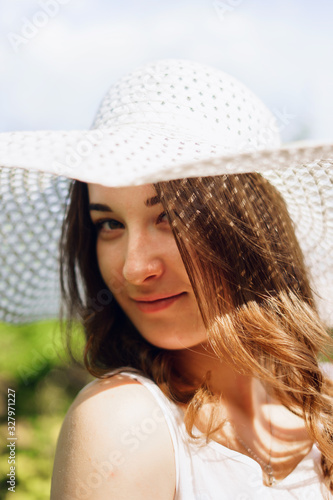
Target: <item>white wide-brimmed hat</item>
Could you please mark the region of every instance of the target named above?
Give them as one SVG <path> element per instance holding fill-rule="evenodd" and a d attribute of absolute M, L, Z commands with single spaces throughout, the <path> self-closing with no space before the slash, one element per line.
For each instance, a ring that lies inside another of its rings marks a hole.
<path fill-rule="evenodd" d="M 221 71 L 194 62 L 179 60 L 161 60 L 144 66 L 124 77 L 111 87 L 101 104 L 92 128 L 86 131 L 56 131 L 10 132 L 0 134 L 0 186 L 1 208 L 0 216 L 1 240 L 0 321 L 21 322 L 57 317 L 59 305 L 58 243 L 70 180 L 75 179 L 114 187 L 136 185 L 181 178 L 259 171 L 278 188 L 286 200 L 306 262 L 322 319 L 329 325 L 333 325 L 333 142 L 324 144 L 301 142 L 281 146 L 275 117 L 253 93 L 231 76 Z"/>

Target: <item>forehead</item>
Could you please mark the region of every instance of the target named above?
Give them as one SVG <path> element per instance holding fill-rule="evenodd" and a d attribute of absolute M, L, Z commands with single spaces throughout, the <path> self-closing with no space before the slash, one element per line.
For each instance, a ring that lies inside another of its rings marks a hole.
<path fill-rule="evenodd" d="M 88 183 L 89 202 L 94 202 L 104 200 L 111 200 L 119 201 L 128 199 L 133 201 L 137 200 L 146 199 L 151 197 L 156 196 L 156 190 L 152 184 L 147 184 L 139 186 L 119 187 L 108 187 L 97 184 Z"/>

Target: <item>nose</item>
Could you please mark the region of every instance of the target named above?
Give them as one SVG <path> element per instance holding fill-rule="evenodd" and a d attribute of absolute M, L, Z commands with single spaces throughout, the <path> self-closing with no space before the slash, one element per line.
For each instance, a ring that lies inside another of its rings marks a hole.
<path fill-rule="evenodd" d="M 139 285 L 145 282 L 161 276 L 164 271 L 164 264 L 162 250 L 155 238 L 148 234 L 148 232 L 144 232 L 140 234 L 134 235 L 128 239 L 128 241 L 123 268 L 123 276 L 127 282 L 135 285 Z"/>

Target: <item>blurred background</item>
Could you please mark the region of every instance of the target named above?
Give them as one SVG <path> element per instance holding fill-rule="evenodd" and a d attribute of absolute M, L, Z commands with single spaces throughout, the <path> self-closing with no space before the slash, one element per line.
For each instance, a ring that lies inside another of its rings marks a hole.
<path fill-rule="evenodd" d="M 333 39 L 331 26 L 333 3 L 328 0 L 301 0 L 270 2 L 263 0 L 170 0 L 166 2 L 123 0 L 1 0 L 0 5 L 0 110 L 0 131 L 51 129 L 85 129 L 90 127 L 99 104 L 109 86 L 125 73 L 146 62 L 161 58 L 186 58 L 217 67 L 239 78 L 262 99 L 275 115 L 284 141 L 304 139 L 323 140 L 332 139 L 333 129 Z M 7 388 L 16 389 L 17 433 L 17 467 L 16 500 L 36 500 L 48 498 L 56 441 L 64 415 L 79 389 L 90 380 L 84 370 L 74 366 L 67 357 L 62 343 L 57 320 L 27 325 L 0 325 L 0 363 L 1 367 L 0 386 L 1 434 L 7 437 Z M 8 451 L 4 449 L 1 464 L 2 498 L 10 498 L 6 483 Z"/>

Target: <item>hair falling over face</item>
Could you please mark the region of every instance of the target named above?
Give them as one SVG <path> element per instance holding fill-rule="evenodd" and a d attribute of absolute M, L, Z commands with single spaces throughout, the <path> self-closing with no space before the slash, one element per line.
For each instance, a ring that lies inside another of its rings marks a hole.
<path fill-rule="evenodd" d="M 243 373 L 258 378 L 265 386 L 284 406 L 304 419 L 310 436 L 322 453 L 322 468 L 326 484 L 333 492 L 333 385 L 320 368 L 318 358 L 333 342 L 317 314 L 302 254 L 284 201 L 276 189 L 259 174 L 251 173 L 176 180 L 156 183 L 154 187 L 164 207 L 189 278 L 207 331 L 209 342 L 216 355 L 222 358 L 232 351 L 234 367 Z M 207 377 L 199 387 L 194 387 L 177 371 L 169 352 L 149 344 L 139 333 L 114 300 L 100 312 L 92 311 L 87 300 L 106 287 L 99 271 L 96 255 L 96 231 L 89 217 L 87 185 L 75 180 L 70 191 L 70 201 L 61 239 L 61 282 L 63 301 L 67 308 L 67 332 L 69 336 L 75 318 L 82 318 L 87 341 L 84 360 L 88 369 L 94 376 L 100 376 L 111 369 L 127 366 L 140 370 L 158 384 L 168 397 L 179 403 L 186 403 L 185 424 L 190 435 L 199 408 L 212 398 Z"/>

